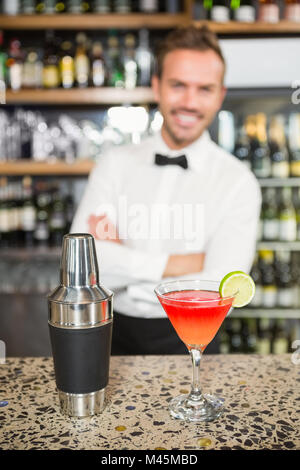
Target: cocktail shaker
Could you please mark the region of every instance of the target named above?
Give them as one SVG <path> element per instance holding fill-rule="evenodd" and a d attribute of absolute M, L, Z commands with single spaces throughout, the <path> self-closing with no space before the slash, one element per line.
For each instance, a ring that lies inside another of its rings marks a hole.
<path fill-rule="evenodd" d="M 98 266 L 94 239 L 91 234 L 66 234 L 63 239 L 62 253 L 60 267 L 60 285 L 48 295 L 48 319 L 54 364 L 55 375 L 61 410 L 66 415 L 79 417 L 90 416 L 101 412 L 105 405 L 105 391 L 108 383 L 113 315 L 113 307 L 112 303 L 113 293 L 103 287 L 99 282 Z"/>

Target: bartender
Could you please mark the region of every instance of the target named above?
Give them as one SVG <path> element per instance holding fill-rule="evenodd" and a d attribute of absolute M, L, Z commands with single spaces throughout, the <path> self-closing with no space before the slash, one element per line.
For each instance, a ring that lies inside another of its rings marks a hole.
<path fill-rule="evenodd" d="M 224 275 L 233 270 L 250 271 L 256 247 L 256 238 L 261 202 L 261 194 L 256 178 L 243 164 L 212 141 L 207 130 L 222 105 L 226 92 L 224 85 L 225 63 L 216 35 L 205 26 L 182 28 L 172 31 L 161 44 L 156 60 L 156 69 L 152 81 L 153 92 L 163 118 L 161 131 L 145 139 L 138 145 L 132 144 L 113 148 L 101 157 L 90 175 L 86 189 L 77 211 L 71 228 L 71 232 L 86 232 L 94 234 L 101 275 L 115 292 L 112 354 L 178 354 L 186 352 L 186 347 L 180 340 L 155 296 L 152 288 L 166 278 L 194 278 L 220 281 Z M 217 352 L 214 340 L 207 348 L 207 352 Z"/>

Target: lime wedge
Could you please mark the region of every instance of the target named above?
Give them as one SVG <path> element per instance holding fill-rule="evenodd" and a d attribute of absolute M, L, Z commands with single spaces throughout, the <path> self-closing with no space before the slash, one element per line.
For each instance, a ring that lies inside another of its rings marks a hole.
<path fill-rule="evenodd" d="M 227 274 L 222 280 L 219 287 L 219 292 L 222 297 L 229 297 L 235 294 L 235 297 L 232 306 L 240 308 L 250 303 L 255 293 L 255 284 L 252 278 L 247 274 L 241 271 L 234 271 Z"/>

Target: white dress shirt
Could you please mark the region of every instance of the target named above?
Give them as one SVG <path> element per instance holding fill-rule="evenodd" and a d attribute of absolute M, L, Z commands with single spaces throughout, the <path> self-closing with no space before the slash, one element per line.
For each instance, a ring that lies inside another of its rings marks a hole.
<path fill-rule="evenodd" d="M 206 253 L 203 271 L 184 277 L 220 281 L 224 275 L 233 270 L 250 271 L 256 247 L 256 239 L 261 203 L 261 192 L 255 176 L 237 159 L 214 143 L 206 130 L 198 140 L 183 149 L 175 151 L 170 150 L 159 133 L 145 139 L 140 145 L 129 145 L 113 148 L 101 158 L 90 175 L 86 189 L 75 216 L 71 229 L 73 233 L 88 232 L 88 217 L 92 214 L 100 215 L 106 213 L 111 221 L 116 224 L 122 244 L 109 241 L 95 240 L 101 281 L 115 292 L 114 304 L 115 310 L 127 315 L 149 318 L 165 317 L 165 313 L 156 298 L 153 289 L 161 280 L 170 254 Z M 155 152 L 172 157 L 184 154 L 188 161 L 188 170 L 175 165 L 159 166 L 154 164 Z M 194 216 L 198 223 L 190 224 Z"/>

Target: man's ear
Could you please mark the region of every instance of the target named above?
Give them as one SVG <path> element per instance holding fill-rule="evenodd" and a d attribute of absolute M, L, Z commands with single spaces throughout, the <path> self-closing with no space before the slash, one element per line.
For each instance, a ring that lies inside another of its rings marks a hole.
<path fill-rule="evenodd" d="M 152 89 L 154 96 L 155 103 L 160 101 L 160 80 L 158 76 L 157 75 L 153 75 L 151 81 Z"/>

